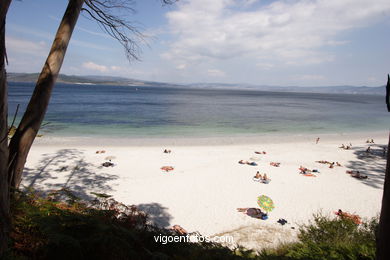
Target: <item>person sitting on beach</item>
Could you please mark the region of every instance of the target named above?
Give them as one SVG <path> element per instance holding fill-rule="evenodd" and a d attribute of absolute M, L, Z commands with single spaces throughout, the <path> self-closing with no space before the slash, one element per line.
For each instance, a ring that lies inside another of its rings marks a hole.
<path fill-rule="evenodd" d="M 268 178 L 267 174 L 265 172 L 262 179 L 262 181 L 264 184 L 268 184 L 271 180 L 272 179 Z"/>
<path fill-rule="evenodd" d="M 256 174 L 253 178 L 253 180 L 256 181 L 261 181 L 262 180 L 262 176 L 259 172 L 258 170 Z"/>
<path fill-rule="evenodd" d="M 375 140 L 371 139 L 370 143 L 374 143 L 374 141 Z"/>
<path fill-rule="evenodd" d="M 362 223 L 360 216 L 351 214 L 347 212 L 343 212 L 340 208 L 337 212 L 335 212 L 336 215 L 343 219 L 348 219 L 352 221 L 356 224 L 357 224 L 357 225 Z"/>
<path fill-rule="evenodd" d="M 370 141 L 371 140 L 367 139 L 366 143 L 370 143 Z"/>
<path fill-rule="evenodd" d="M 162 152 L 167 153 L 171 153 L 171 150 L 167 149 L 163 149 L 165 150 Z"/>
<path fill-rule="evenodd" d="M 301 165 L 299 169 L 301 174 L 307 174 L 305 173 L 310 172 L 312 171 L 307 168 L 302 166 Z"/>
<path fill-rule="evenodd" d="M 345 145 L 343 144 L 338 148 L 345 149 Z"/>
<path fill-rule="evenodd" d="M 186 235 L 189 233 L 186 230 L 179 225 L 174 225 L 171 229 L 171 230 L 180 235 Z"/>
<path fill-rule="evenodd" d="M 352 147 L 348 146 L 345 146 L 347 147 L 344 149 L 348 150 Z"/>

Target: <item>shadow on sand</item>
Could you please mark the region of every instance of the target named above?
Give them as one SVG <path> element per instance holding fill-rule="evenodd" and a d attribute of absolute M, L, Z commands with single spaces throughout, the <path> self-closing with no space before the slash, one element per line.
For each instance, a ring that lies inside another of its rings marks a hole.
<path fill-rule="evenodd" d="M 147 204 L 142 204 L 136 205 L 137 208 L 142 211 L 148 214 L 148 219 L 150 223 L 157 226 L 161 228 L 167 228 L 170 226 L 170 222 L 172 218 L 172 216 L 167 212 L 167 208 L 163 207 L 161 204 L 157 203 L 151 203 Z"/>
<path fill-rule="evenodd" d="M 384 147 L 387 151 L 387 145 L 371 145 L 371 152 L 366 152 L 367 147 L 354 147 L 353 149 L 357 159 L 353 161 L 349 161 L 345 166 L 351 169 L 360 171 L 362 175 L 366 175 L 369 177 L 366 179 L 357 179 L 355 180 L 370 186 L 378 189 L 382 189 L 384 181 L 386 164 L 386 157 L 384 153 Z"/>
<path fill-rule="evenodd" d="M 56 190 L 64 188 L 68 188 L 78 197 L 89 201 L 95 197 L 88 193 L 92 191 L 100 193 L 109 193 L 113 190 L 109 183 L 110 181 L 118 179 L 117 175 L 102 173 L 103 172 L 97 173 L 100 166 L 89 163 L 84 160 L 84 152 L 76 149 L 63 149 L 51 154 L 44 154 L 37 167 L 33 169 L 25 168 L 23 174 L 23 179 L 22 184 L 27 188 L 38 190 L 43 192 L 51 190 Z"/>

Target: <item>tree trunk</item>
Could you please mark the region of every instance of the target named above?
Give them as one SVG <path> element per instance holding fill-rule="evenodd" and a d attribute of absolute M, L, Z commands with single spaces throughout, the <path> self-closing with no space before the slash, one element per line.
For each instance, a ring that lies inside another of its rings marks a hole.
<path fill-rule="evenodd" d="M 29 103 L 21 121 L 10 143 L 9 166 L 9 179 L 11 188 L 18 188 L 21 182 L 22 174 L 29 150 L 38 132 L 45 115 L 48 106 L 52 91 L 62 65 L 67 48 L 74 28 L 80 13 L 84 0 L 70 0 L 57 32 L 48 57 L 41 72 Z"/>
<path fill-rule="evenodd" d="M 389 151 L 390 145 L 390 133 L 389 135 L 389 141 L 387 149 L 387 162 L 386 169 L 384 186 L 383 191 L 382 206 L 381 211 L 378 231 L 377 238 L 377 249 L 376 258 L 379 260 L 385 260 L 390 259 L 390 249 L 389 245 L 390 239 L 390 183 L 390 155 Z M 389 113 L 390 111 L 390 75 L 388 75 L 388 79 L 386 89 L 386 100 L 388 111 Z"/>
<path fill-rule="evenodd" d="M 6 54 L 5 39 L 5 29 L 6 15 L 9 7 L 12 0 L 2 0 L 0 6 L 0 259 L 7 247 L 8 236 L 10 228 L 10 214 L 9 216 L 10 204 L 7 167 L 8 161 L 8 124 L 7 126 L 8 118 L 8 108 L 6 76 L 5 63 Z"/>

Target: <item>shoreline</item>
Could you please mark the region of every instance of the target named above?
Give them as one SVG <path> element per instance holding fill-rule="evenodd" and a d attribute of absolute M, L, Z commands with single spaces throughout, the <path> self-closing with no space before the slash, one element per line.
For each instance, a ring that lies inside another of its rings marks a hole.
<path fill-rule="evenodd" d="M 169 140 L 154 139 L 149 142 L 142 140 L 75 138 L 65 140 L 60 138 L 37 138 L 27 160 L 22 185 L 40 190 L 59 189 L 65 187 L 75 191 L 76 195 L 86 198 L 91 198 L 91 192 L 111 194 L 116 201 L 135 206 L 149 214 L 151 222 L 161 227 L 166 228 L 178 224 L 190 232 L 197 231 L 204 235 L 232 235 L 236 242 L 246 247 L 259 250 L 266 246 L 274 246 L 281 242 L 293 241 L 298 231 L 298 225 L 308 223 L 314 214 L 322 211 L 325 215 L 334 216 L 333 212 L 339 209 L 359 215 L 364 219 L 377 216 L 380 210 L 386 161 L 382 154 L 382 150 L 388 143 L 388 133 L 380 132 L 322 135 L 285 136 L 280 138 L 260 137 L 224 140 L 200 139 Z M 275 202 L 275 208 L 269 215 L 269 219 L 265 221 L 253 218 L 237 211 L 237 208 L 257 207 L 257 197 L 263 194 L 269 196 Z M 267 174 L 271 181 L 268 185 L 251 180 L 256 171 Z M 299 173 L 299 165 L 312 169 L 318 169 L 317 177 L 306 177 Z M 354 179 L 345 170 L 358 170 L 369 177 L 364 180 Z M 326 165 L 317 163 L 318 160 L 339 161 L 342 166 L 331 169 Z M 239 160 L 257 161 L 257 166 L 237 164 Z M 345 150 L 337 148 L 343 143 L 348 145 L 351 141 L 353 145 L 351 150 Z M 174 166 L 174 171 L 164 172 L 160 168 L 167 165 Z M 101 167 L 110 157 L 115 167 Z M 289 222 L 284 227 L 276 222 L 282 217 Z M 269 166 L 272 161 L 281 163 L 280 167 Z M 372 146 L 372 153 L 368 155 L 365 151 L 368 146 Z M 369 138 L 374 139 L 375 144 L 364 143 Z M 266 151 L 266 154 L 258 155 L 253 151 Z M 165 148 L 172 150 L 170 154 L 162 153 Z M 315 144 L 316 137 L 320 137 L 319 143 Z M 95 151 L 106 150 L 102 154 Z"/>
<path fill-rule="evenodd" d="M 308 141 L 315 140 L 318 136 L 323 140 L 330 140 L 342 142 L 346 142 L 350 139 L 355 140 L 374 138 L 372 139 L 388 138 L 390 129 L 389 131 L 345 132 L 334 133 L 284 134 L 280 133 L 276 134 L 240 135 L 230 136 L 215 136 L 179 137 L 130 137 L 94 136 L 65 136 L 45 135 L 35 138 L 34 145 L 60 146 L 109 146 L 162 146 L 166 145 L 181 146 L 208 146 L 253 144 L 260 143 L 265 144 L 282 143 L 280 142 L 289 143 Z"/>

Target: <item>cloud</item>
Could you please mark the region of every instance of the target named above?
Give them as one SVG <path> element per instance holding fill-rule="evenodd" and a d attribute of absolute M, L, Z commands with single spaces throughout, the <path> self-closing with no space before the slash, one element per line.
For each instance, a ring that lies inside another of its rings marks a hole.
<path fill-rule="evenodd" d="M 110 69 L 106 66 L 97 64 L 93 62 L 89 61 L 90 62 L 86 62 L 82 64 L 82 67 L 86 69 L 94 71 L 98 71 L 102 73 L 108 72 L 109 70 Z"/>
<path fill-rule="evenodd" d="M 292 78 L 293 80 L 306 81 L 321 81 L 325 79 L 326 79 L 323 75 L 311 74 L 306 74 L 302 75 L 297 75 Z"/>
<path fill-rule="evenodd" d="M 43 41 L 34 41 L 17 38 L 9 36 L 7 36 L 6 39 L 6 43 L 7 51 L 12 54 L 10 55 L 23 54 L 27 54 L 31 55 L 35 57 L 45 57 L 49 52 L 49 48 L 45 42 Z"/>
<path fill-rule="evenodd" d="M 178 10 L 168 12 L 166 16 L 169 22 L 170 30 L 174 37 L 169 50 L 161 56 L 180 64 L 185 64 L 202 61 L 206 62 L 247 57 L 255 58 L 260 62 L 263 58 L 275 60 L 280 64 L 293 65 L 304 65 L 328 62 L 336 59 L 332 54 L 324 51 L 325 47 L 330 47 L 349 43 L 345 39 L 339 40 L 346 31 L 368 26 L 389 17 L 390 7 L 390 0 L 315 0 L 311 1 L 303 0 L 289 1 L 285 0 L 275 1 L 267 5 L 254 5 L 259 1 L 217 0 L 184 0 L 177 3 Z M 237 8 L 241 3 L 241 6 L 251 5 L 251 8 Z"/>
<path fill-rule="evenodd" d="M 208 69 L 207 73 L 208 73 L 209 76 L 214 77 L 224 77 L 226 75 L 225 72 L 222 71 L 217 69 Z"/>

